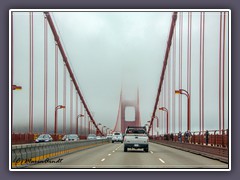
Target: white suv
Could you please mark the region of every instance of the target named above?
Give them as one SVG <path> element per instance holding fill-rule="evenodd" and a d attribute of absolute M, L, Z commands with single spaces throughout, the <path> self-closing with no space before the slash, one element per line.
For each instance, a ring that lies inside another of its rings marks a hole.
<path fill-rule="evenodd" d="M 112 138 L 112 143 L 116 142 L 120 142 L 123 143 L 123 137 L 122 133 L 118 132 L 114 132 Z"/>

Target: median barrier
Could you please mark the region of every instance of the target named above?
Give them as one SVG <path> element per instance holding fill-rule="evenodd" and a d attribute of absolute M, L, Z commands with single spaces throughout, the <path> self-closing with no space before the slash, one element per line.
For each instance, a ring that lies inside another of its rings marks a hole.
<path fill-rule="evenodd" d="M 105 139 L 103 140 L 88 140 L 69 142 L 58 142 L 36 143 L 28 144 L 16 145 L 12 145 L 12 161 L 11 159 L 12 164 L 12 168 L 22 168 L 37 163 L 46 159 L 53 158 L 71 153 L 81 150 L 109 143 L 109 140 Z"/>

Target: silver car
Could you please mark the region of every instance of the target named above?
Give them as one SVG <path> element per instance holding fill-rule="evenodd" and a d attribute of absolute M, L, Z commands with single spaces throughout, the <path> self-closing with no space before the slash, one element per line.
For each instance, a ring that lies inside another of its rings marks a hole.
<path fill-rule="evenodd" d="M 95 134 L 89 134 L 87 138 L 87 140 L 96 140 L 97 139 Z"/>

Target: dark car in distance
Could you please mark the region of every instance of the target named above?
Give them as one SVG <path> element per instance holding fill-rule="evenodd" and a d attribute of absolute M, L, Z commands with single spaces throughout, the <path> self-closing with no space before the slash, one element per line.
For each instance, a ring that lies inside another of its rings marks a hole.
<path fill-rule="evenodd" d="M 64 135 L 64 138 L 63 136 L 62 141 L 78 141 L 79 139 L 78 135 L 76 134 L 67 134 L 69 135 Z"/>
<path fill-rule="evenodd" d="M 51 135 L 47 134 L 43 134 L 39 135 L 39 136 L 35 141 L 35 143 L 44 142 L 49 142 L 53 141 L 53 137 L 52 139 Z"/>

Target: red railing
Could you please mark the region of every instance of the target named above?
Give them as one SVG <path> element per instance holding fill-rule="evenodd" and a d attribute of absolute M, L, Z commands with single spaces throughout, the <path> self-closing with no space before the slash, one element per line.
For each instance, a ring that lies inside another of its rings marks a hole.
<path fill-rule="evenodd" d="M 223 131 L 215 130 L 209 130 L 208 133 L 209 133 L 208 138 L 208 144 L 207 142 L 206 135 L 206 131 L 200 131 L 202 132 L 197 131 L 195 132 L 191 132 L 191 134 L 190 138 L 186 139 L 183 132 L 182 134 L 181 132 L 182 138 L 180 138 L 178 137 L 178 133 L 167 134 L 163 134 L 157 137 L 158 136 L 149 136 L 150 139 L 162 141 L 171 141 L 180 143 L 184 143 L 195 144 L 212 146 L 223 147 L 229 147 L 229 134 L 228 130 L 221 130 Z"/>

